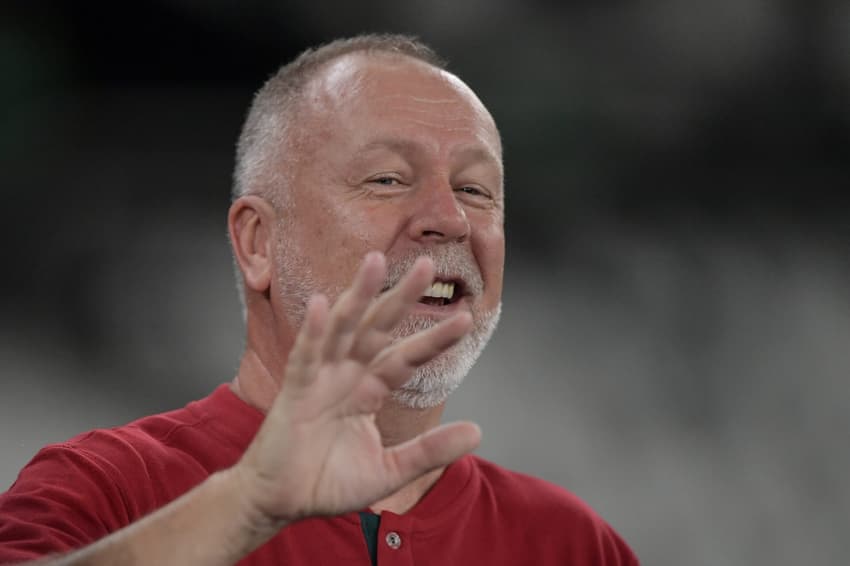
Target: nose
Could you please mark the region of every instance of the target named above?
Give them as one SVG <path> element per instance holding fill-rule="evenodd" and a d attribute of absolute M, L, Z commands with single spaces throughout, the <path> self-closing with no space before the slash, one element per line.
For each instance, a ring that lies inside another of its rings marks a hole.
<path fill-rule="evenodd" d="M 435 243 L 464 242 L 470 235 L 470 225 L 465 210 L 457 198 L 453 189 L 448 182 L 428 184 L 419 188 L 415 195 L 415 206 L 409 226 L 409 235 L 411 239 L 425 243 Z"/>

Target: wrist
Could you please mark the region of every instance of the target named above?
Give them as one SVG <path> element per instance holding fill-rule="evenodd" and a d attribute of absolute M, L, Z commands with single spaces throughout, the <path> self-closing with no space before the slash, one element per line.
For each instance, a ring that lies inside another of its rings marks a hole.
<path fill-rule="evenodd" d="M 269 516 L 257 503 L 259 494 L 253 493 L 256 489 L 239 465 L 216 473 L 210 479 L 218 485 L 230 503 L 226 508 L 234 511 L 234 517 L 236 524 L 233 538 L 226 543 L 233 549 L 234 555 L 243 556 L 263 544 L 278 533 L 285 526 L 291 521 L 284 519 Z"/>

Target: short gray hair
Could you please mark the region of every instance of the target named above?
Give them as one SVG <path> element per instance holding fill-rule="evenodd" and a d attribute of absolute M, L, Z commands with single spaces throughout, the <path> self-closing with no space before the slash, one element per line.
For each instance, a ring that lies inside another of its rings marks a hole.
<path fill-rule="evenodd" d="M 233 201 L 246 194 L 260 194 L 268 198 L 275 207 L 285 207 L 287 190 L 279 190 L 289 182 L 287 165 L 291 165 L 293 156 L 286 154 L 290 147 L 289 130 L 300 99 L 308 83 L 326 64 L 351 53 L 382 54 L 402 56 L 422 61 L 438 69 L 446 69 L 446 63 L 433 49 L 414 36 L 395 34 L 364 34 L 348 38 L 338 39 L 315 48 L 305 50 L 289 63 L 281 67 L 255 94 L 238 138 L 231 196 Z M 234 255 L 234 265 L 238 295 L 242 306 L 243 319 L 247 317 L 243 278 Z"/>
<path fill-rule="evenodd" d="M 293 113 L 307 83 L 327 64 L 343 56 L 353 53 L 378 53 L 404 56 L 419 60 L 440 69 L 445 69 L 446 64 L 429 46 L 412 36 L 396 34 L 366 34 L 336 40 L 318 47 L 305 50 L 291 62 L 281 67 L 262 87 L 255 95 L 238 139 L 232 189 L 233 200 L 245 194 L 258 193 L 273 197 L 278 191 L 264 191 L 286 181 L 271 172 L 278 151 L 287 149 L 287 136 Z"/>

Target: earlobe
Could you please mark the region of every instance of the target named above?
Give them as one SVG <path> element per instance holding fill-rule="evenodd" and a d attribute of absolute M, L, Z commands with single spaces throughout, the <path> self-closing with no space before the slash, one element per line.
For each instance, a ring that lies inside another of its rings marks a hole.
<path fill-rule="evenodd" d="M 242 273 L 246 288 L 260 293 L 267 293 L 271 282 L 272 266 L 272 252 L 271 229 L 273 214 L 272 208 L 263 198 L 253 195 L 241 197 L 234 201 L 230 208 L 228 216 L 228 228 L 234 256 Z"/>

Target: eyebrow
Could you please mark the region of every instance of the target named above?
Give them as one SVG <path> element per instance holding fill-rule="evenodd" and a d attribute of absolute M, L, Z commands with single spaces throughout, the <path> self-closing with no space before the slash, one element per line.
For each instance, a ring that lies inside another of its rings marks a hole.
<path fill-rule="evenodd" d="M 357 152 L 359 154 L 367 153 L 375 150 L 386 149 L 399 153 L 406 154 L 412 154 L 418 152 L 422 145 L 407 139 L 390 137 L 391 138 L 381 138 L 371 141 L 360 148 Z"/>
<path fill-rule="evenodd" d="M 410 139 L 394 137 L 385 137 L 371 141 L 360 148 L 356 154 L 361 155 L 376 150 L 386 149 L 404 155 L 414 155 L 420 152 L 423 146 L 419 143 Z M 453 150 L 452 155 L 474 162 L 490 162 L 502 169 L 501 162 L 495 153 L 485 147 L 477 145 L 465 145 Z"/>

